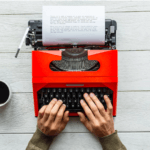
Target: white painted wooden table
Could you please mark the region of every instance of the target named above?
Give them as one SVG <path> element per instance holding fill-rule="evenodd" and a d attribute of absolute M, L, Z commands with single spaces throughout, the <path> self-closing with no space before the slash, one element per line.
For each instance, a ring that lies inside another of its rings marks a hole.
<path fill-rule="evenodd" d="M 118 101 L 117 116 L 115 119 L 115 130 L 116 128 L 122 141 L 126 146 L 128 150 L 150 150 L 150 2 L 133 1 L 119 2 L 112 1 L 110 2 L 106 1 L 102 2 L 96 1 L 92 2 L 88 1 L 64 2 L 50 1 L 52 2 L 44 1 L 33 2 L 27 1 L 15 2 L 1 1 L 0 4 L 0 80 L 4 80 L 11 84 L 13 93 L 12 100 L 4 107 L 0 109 L 0 150 L 22 150 L 26 148 L 27 144 L 34 132 L 36 127 L 36 119 L 34 116 L 34 112 L 31 79 L 31 52 L 32 48 L 24 45 L 19 55 L 18 60 L 14 58 L 16 50 L 19 44 L 27 25 L 28 20 L 33 19 L 41 19 L 42 5 L 102 5 L 106 6 L 106 18 L 116 20 L 118 24 L 117 37 L 118 61 L 119 78 L 118 93 Z M 77 149 L 84 150 L 101 150 L 101 146 L 97 139 L 85 129 L 85 127 L 80 123 L 79 118 L 71 118 L 66 128 L 55 140 L 49 150 L 73 150 Z"/>

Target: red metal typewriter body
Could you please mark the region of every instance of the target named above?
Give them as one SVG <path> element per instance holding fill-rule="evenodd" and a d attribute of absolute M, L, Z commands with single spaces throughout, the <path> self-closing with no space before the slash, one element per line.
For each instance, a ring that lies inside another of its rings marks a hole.
<path fill-rule="evenodd" d="M 78 72 L 72 71 L 52 71 L 50 68 L 50 63 L 54 60 L 61 60 L 61 53 L 63 53 L 59 50 L 47 51 L 49 50 L 44 50 L 40 51 L 32 51 L 32 74 L 33 94 L 34 98 L 35 116 L 38 116 L 38 112 L 39 110 L 37 93 L 40 89 L 45 88 L 60 88 L 62 87 L 67 88 L 72 86 L 74 87 L 78 87 L 78 84 L 83 86 L 84 87 L 107 87 L 113 91 L 113 116 L 116 116 L 117 102 L 117 96 L 118 74 L 118 51 L 116 50 L 88 50 L 88 59 L 91 60 L 97 60 L 100 64 L 100 68 L 96 71 L 76 71 Z M 77 116 L 77 113 L 70 113 L 70 116 Z"/>
<path fill-rule="evenodd" d="M 105 19 L 105 45 L 50 45 L 46 48 L 43 44 L 42 33 L 42 20 L 29 20 L 27 28 L 23 37 L 26 37 L 26 45 L 30 45 L 35 49 L 32 52 L 32 76 L 33 92 L 34 100 L 35 116 L 38 116 L 38 112 L 40 108 L 44 105 L 48 105 L 50 101 L 54 98 L 61 99 L 66 106 L 66 109 L 70 111 L 70 116 L 77 116 L 77 112 L 83 110 L 80 104 L 80 100 L 82 99 L 85 92 L 89 93 L 93 92 L 98 98 L 103 105 L 106 110 L 107 106 L 104 99 L 104 95 L 108 95 L 113 106 L 113 116 L 116 116 L 117 102 L 118 71 L 118 52 L 116 49 L 116 36 L 117 24 L 115 20 Z M 19 54 L 20 47 L 19 47 L 15 57 Z"/>

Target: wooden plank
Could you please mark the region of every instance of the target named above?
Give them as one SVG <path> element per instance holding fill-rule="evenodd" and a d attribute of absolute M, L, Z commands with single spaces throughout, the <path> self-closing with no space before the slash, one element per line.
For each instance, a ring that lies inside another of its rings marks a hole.
<path fill-rule="evenodd" d="M 128 52 L 123 51 L 119 51 L 118 54 L 118 77 L 119 75 L 118 89 L 119 91 L 142 90 L 150 90 L 150 80 L 149 76 L 150 72 L 149 73 L 150 63 L 150 51 L 126 51 Z M 29 53 L 21 53 L 17 59 L 14 57 L 14 53 L 0 53 L 0 79 L 2 80 L 6 80 L 11 85 L 13 93 L 14 92 L 32 92 L 32 81 L 31 76 L 32 78 L 31 67 L 31 54 Z"/>
<path fill-rule="evenodd" d="M 41 19 L 42 5 L 102 5 L 106 6 L 106 18 L 108 18 L 116 20 L 118 24 L 117 37 L 117 47 L 119 51 L 119 64 L 118 62 L 119 72 L 118 101 L 117 117 L 114 119 L 115 123 L 115 129 L 126 133 L 119 133 L 121 140 L 126 146 L 128 150 L 147 150 L 150 146 L 149 142 L 150 138 L 150 121 L 148 120 L 150 112 L 149 108 L 150 104 L 149 98 L 150 96 L 150 88 L 149 67 L 150 69 L 149 48 L 150 44 L 148 40 L 150 36 L 148 32 L 150 28 L 149 24 L 150 20 L 150 2 L 127 2 L 128 0 L 125 2 L 110 2 L 106 1 L 100 2 L 96 1 L 92 2 L 83 2 L 79 1 L 69 2 L 57 2 L 53 1 L 49 2 L 48 1 L 38 2 L 27 2 L 23 1 L 19 2 L 1 2 L 0 9 L 1 28 L 0 29 L 1 36 L 0 53 L 0 79 L 9 82 L 12 88 L 13 93 L 12 100 L 5 106 L 0 109 L 0 116 L 1 120 L 0 127 L 0 145 L 2 150 L 9 149 L 16 150 L 25 149 L 26 146 L 36 128 L 36 122 L 37 120 L 34 116 L 33 98 L 32 94 L 31 75 L 31 53 L 32 48 L 24 45 L 22 49 L 22 54 L 20 54 L 18 60 L 13 57 L 19 44 L 27 25 L 28 20 L 33 19 Z M 102 149 L 97 139 L 85 129 L 85 128 L 80 122 L 78 117 L 72 117 L 69 122 L 66 128 L 55 140 L 49 149 L 72 149 L 70 150 L 79 149 Z M 120 92 L 122 91 L 130 91 L 128 92 Z M 128 51 L 128 52 L 121 51 L 123 50 Z"/>
<path fill-rule="evenodd" d="M 149 110 L 150 103 L 149 99 L 150 95 L 150 92 L 118 92 L 118 100 L 117 117 L 114 119 L 115 123 L 115 128 L 119 131 L 150 131 L 150 108 Z M 10 102 L 4 107 L 0 108 L 0 116 L 1 120 L 0 127 L 0 133 L 33 133 L 36 127 L 37 120 L 34 116 L 33 98 L 32 93 L 20 93 L 16 94 L 13 94 L 13 96 Z M 79 119 L 78 117 L 70 117 L 70 120 L 67 126 L 63 132 L 67 133 L 70 132 L 89 132 L 82 124 Z"/>
<path fill-rule="evenodd" d="M 106 12 L 106 13 L 113 12 L 127 12 L 134 11 L 132 12 L 139 11 L 149 11 L 150 9 L 150 2 L 146 1 L 143 3 L 142 1 L 134 2 L 129 1 L 131 0 L 121 1 L 123 2 L 117 1 L 80 1 L 59 1 L 59 2 L 55 0 L 56 1 L 31 1 L 30 3 L 27 1 L 19 1 L 21 2 L 15 1 L 2 1 L 0 7 L 0 14 L 30 14 L 41 13 L 42 11 L 42 6 L 48 5 L 61 6 L 67 5 L 69 6 L 73 5 L 74 6 L 80 6 L 84 5 L 91 6 L 95 6 L 100 5 L 105 6 Z M 12 7 L 8 7 L 8 5 L 10 6 Z"/>
<path fill-rule="evenodd" d="M 120 50 L 150 50 L 150 44 L 149 40 L 150 34 L 149 32 L 145 32 L 150 30 L 150 25 L 149 27 L 150 21 L 150 12 L 128 12 L 126 13 L 106 13 L 106 18 L 116 20 L 118 25 L 117 32 L 117 49 Z M 32 15 L 0 15 L 0 20 L 4 20 L 0 22 L 1 29 L 0 27 L 1 38 L 0 51 L 1 52 L 16 52 L 16 51 L 24 33 L 27 26 L 28 21 L 31 20 L 41 19 L 42 18 L 41 14 L 34 15 L 30 14 Z M 31 52 L 32 48 L 29 46 L 25 46 L 25 44 L 23 44 L 23 46 L 21 50 L 21 52 Z"/>
<path fill-rule="evenodd" d="M 75 150 L 79 149 L 86 150 L 102 150 L 102 148 L 98 139 L 93 135 L 89 133 L 61 133 L 55 138 L 52 144 L 49 149 L 50 150 L 67 150 L 65 149 Z M 141 132 L 143 133 L 119 133 L 119 136 L 122 142 L 126 147 L 129 150 L 148 150 L 150 146 L 150 133 L 145 133 Z M 7 149 L 12 150 L 16 149 L 15 150 L 25 149 L 28 143 L 32 136 L 32 134 L 0 134 L 0 139 L 1 150 L 5 150 Z M 8 143 L 10 144 L 5 144 Z"/>

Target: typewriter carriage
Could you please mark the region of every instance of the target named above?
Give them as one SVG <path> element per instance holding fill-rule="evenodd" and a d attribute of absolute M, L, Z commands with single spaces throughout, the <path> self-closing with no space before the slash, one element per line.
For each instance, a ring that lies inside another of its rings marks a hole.
<path fill-rule="evenodd" d="M 26 39 L 26 45 L 31 45 L 34 49 L 35 50 L 40 50 L 49 49 L 55 50 L 65 48 L 71 48 L 74 46 L 72 45 L 58 45 L 54 46 L 44 47 L 42 41 L 42 20 L 29 20 L 28 22 L 29 30 Z M 107 19 L 105 21 L 105 44 L 104 46 L 92 45 L 79 45 L 76 47 L 84 47 L 86 49 L 106 49 L 104 50 L 111 49 L 116 49 L 116 36 L 117 24 L 115 20 Z"/>

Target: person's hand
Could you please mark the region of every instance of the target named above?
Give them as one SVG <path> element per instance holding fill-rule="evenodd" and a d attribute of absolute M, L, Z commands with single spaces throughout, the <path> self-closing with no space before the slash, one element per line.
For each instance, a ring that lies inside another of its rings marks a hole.
<path fill-rule="evenodd" d="M 98 99 L 93 93 L 90 93 L 90 97 L 86 92 L 84 95 L 86 102 L 83 100 L 80 101 L 81 105 L 83 108 L 87 117 L 87 119 L 84 114 L 80 112 L 78 112 L 79 118 L 80 116 L 80 121 L 84 124 L 86 128 L 97 136 L 99 137 L 103 137 L 111 134 L 115 132 L 114 127 L 113 117 L 112 112 L 113 108 L 109 98 L 107 97 L 109 96 L 104 95 L 104 99 L 107 105 L 107 110 L 106 112 L 102 104 Z M 87 101 L 87 105 L 86 103 Z"/>
<path fill-rule="evenodd" d="M 57 135 L 64 129 L 66 125 L 69 120 L 69 111 L 66 111 L 65 113 L 66 105 L 62 104 L 63 102 L 60 100 L 57 101 L 57 99 L 53 99 L 49 104 L 50 105 L 44 105 L 39 111 L 38 119 L 37 124 L 37 125 L 39 129 L 40 130 L 46 135 L 53 136 Z"/>

